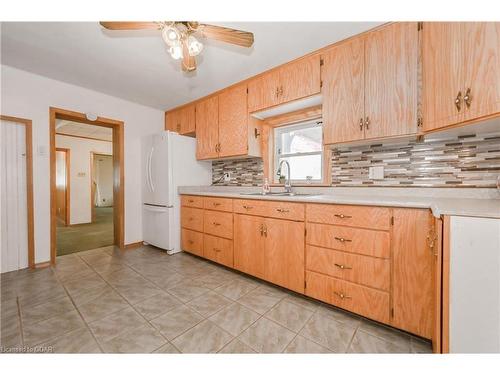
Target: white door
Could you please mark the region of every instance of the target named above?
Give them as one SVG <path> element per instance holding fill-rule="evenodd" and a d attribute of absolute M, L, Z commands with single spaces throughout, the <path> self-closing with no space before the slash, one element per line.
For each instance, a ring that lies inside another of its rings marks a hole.
<path fill-rule="evenodd" d="M 1 273 L 22 269 L 28 267 L 28 241 L 27 208 L 26 163 L 25 128 L 23 124 L 2 120 L 0 125 L 1 175 L 1 265 Z"/>

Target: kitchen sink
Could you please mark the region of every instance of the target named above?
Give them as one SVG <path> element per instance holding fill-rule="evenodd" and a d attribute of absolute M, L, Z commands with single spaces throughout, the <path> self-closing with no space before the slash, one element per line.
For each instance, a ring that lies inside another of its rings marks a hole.
<path fill-rule="evenodd" d="M 286 192 L 271 192 L 267 193 L 259 192 L 254 192 L 252 193 L 240 193 L 240 195 L 257 196 L 287 196 L 291 197 L 295 196 L 299 197 L 300 196 L 312 196 L 321 195 L 319 194 L 306 193 Z"/>

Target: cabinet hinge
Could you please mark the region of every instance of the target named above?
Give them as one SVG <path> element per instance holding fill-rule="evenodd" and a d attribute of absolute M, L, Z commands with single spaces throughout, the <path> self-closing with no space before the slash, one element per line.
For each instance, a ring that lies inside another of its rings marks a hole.
<path fill-rule="evenodd" d="M 304 231 L 304 236 L 307 236 L 307 228 L 305 228 Z"/>
<path fill-rule="evenodd" d="M 246 92 L 248 95 L 249 91 L 248 86 L 246 89 Z"/>
<path fill-rule="evenodd" d="M 320 66 L 323 66 L 324 64 L 324 59 L 322 58 L 320 58 Z"/>
<path fill-rule="evenodd" d="M 321 79 L 320 84 L 320 88 L 324 87 L 323 86 L 323 82 Z"/>
<path fill-rule="evenodd" d="M 423 22 L 418 22 L 417 25 L 417 30 L 419 31 L 423 29 Z"/>
<path fill-rule="evenodd" d="M 391 308 L 391 313 L 390 311 L 391 317 L 394 317 L 394 308 Z"/>
<path fill-rule="evenodd" d="M 423 119 L 422 117 L 418 117 L 417 122 L 417 127 L 421 127 L 423 124 Z"/>
<path fill-rule="evenodd" d="M 304 280 L 304 289 L 308 288 L 307 287 L 307 282 L 308 281 Z"/>
<path fill-rule="evenodd" d="M 392 216 L 390 220 L 390 224 L 393 225 L 394 225 L 394 217 Z"/>

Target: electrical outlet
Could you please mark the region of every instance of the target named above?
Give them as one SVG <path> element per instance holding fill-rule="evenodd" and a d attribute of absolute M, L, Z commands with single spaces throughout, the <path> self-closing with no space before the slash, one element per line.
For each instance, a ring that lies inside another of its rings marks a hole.
<path fill-rule="evenodd" d="M 225 172 L 224 175 L 224 182 L 230 182 L 231 178 L 231 176 L 230 172 Z"/>

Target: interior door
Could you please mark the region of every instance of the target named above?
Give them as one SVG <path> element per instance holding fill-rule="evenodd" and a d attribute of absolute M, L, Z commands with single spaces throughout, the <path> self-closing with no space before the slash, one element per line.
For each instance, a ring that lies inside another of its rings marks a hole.
<path fill-rule="evenodd" d="M 247 154 L 248 148 L 248 122 L 247 99 L 247 85 L 239 85 L 224 91 L 219 96 L 219 136 L 220 150 L 219 157 L 223 157 L 243 155 Z"/>
<path fill-rule="evenodd" d="M 423 114 L 423 129 L 427 131 L 444 127 L 463 121 L 464 108 L 462 99 L 465 94 L 464 89 L 464 62 L 463 23 L 455 22 L 426 22 L 423 26 L 422 68 L 423 78 L 422 96 Z M 458 103 L 454 102 L 458 99 Z"/>
<path fill-rule="evenodd" d="M 249 112 L 252 112 L 273 106 L 279 103 L 279 74 L 276 70 L 271 72 L 265 73 L 255 78 L 248 82 L 248 108 Z"/>
<path fill-rule="evenodd" d="M 0 264 L 2 273 L 22 269 L 28 267 L 28 231 L 26 169 L 26 130 L 24 124 L 0 120 L 1 184 L 0 189 L 1 201 L 1 259 Z"/>
<path fill-rule="evenodd" d="M 234 214 L 234 268 L 257 277 L 264 278 L 265 272 L 265 255 L 263 229 L 263 218 L 247 215 Z"/>
<path fill-rule="evenodd" d="M 418 27 L 416 22 L 400 22 L 385 27 L 380 30 L 369 33 L 365 41 L 365 138 L 377 138 L 413 134 L 417 133 L 417 74 L 418 52 Z"/>
<path fill-rule="evenodd" d="M 500 112 L 500 22 L 467 22 L 463 24 L 465 45 L 464 62 L 465 73 L 464 98 L 464 121 L 470 120 L 498 113 Z"/>
<path fill-rule="evenodd" d="M 295 62 L 286 65 L 279 69 L 280 91 L 279 102 L 283 103 L 309 96 L 319 93 L 321 89 L 320 68 L 320 54 L 301 59 Z"/>
<path fill-rule="evenodd" d="M 57 219 L 59 223 L 65 226 L 69 225 L 68 204 L 67 206 L 68 201 L 69 171 L 68 164 L 69 160 L 68 149 L 56 149 L 56 213 Z"/>
<path fill-rule="evenodd" d="M 304 238 L 304 223 L 284 220 L 264 218 L 265 230 L 265 279 L 276 284 L 300 293 L 304 293 L 304 255 L 305 251 Z"/>
<path fill-rule="evenodd" d="M 219 141 L 218 128 L 219 124 L 218 103 L 218 96 L 214 96 L 197 103 L 196 106 L 196 135 L 197 145 L 196 154 L 198 160 L 205 159 L 212 159 L 218 157 L 217 145 Z"/>
<path fill-rule="evenodd" d="M 322 112 L 323 110 L 324 143 L 329 144 L 364 139 L 364 129 L 360 122 L 364 122 L 364 38 L 354 38 L 353 40 L 342 44 L 331 49 L 323 56 L 324 62 L 321 72 L 323 84 L 322 89 L 323 99 Z"/>

